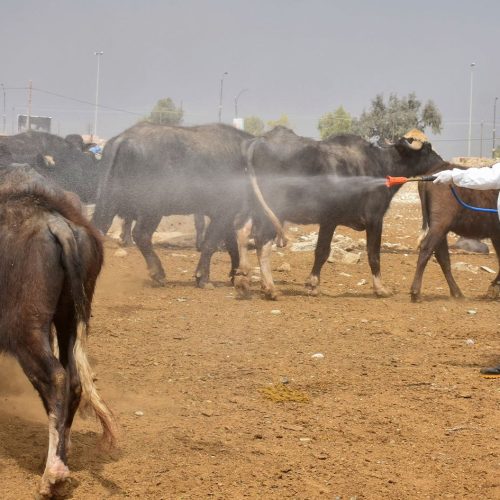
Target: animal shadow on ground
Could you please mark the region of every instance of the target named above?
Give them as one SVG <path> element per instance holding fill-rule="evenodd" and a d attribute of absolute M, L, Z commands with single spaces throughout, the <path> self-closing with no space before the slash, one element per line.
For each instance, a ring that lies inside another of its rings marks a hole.
<path fill-rule="evenodd" d="M 495 299 L 488 298 L 485 293 L 481 293 L 475 296 L 467 295 L 463 297 L 453 297 L 447 293 L 444 293 L 440 295 L 434 294 L 427 294 L 423 289 L 421 300 L 421 302 L 427 302 L 431 303 L 436 302 L 446 302 L 455 301 L 460 302 L 465 300 L 469 300 L 489 302 L 495 302 Z"/>
<path fill-rule="evenodd" d="M 174 289 L 181 287 L 193 288 L 197 288 L 193 277 L 187 280 L 168 280 L 167 276 L 166 287 Z M 215 280 L 210 279 L 210 284 L 215 288 L 229 288 L 233 286 L 228 277 L 227 281 Z M 154 285 L 150 285 L 150 286 L 154 288 Z M 208 292 L 210 290 L 207 288 Z"/>
<path fill-rule="evenodd" d="M 37 481 L 41 478 L 44 470 L 47 452 L 47 424 L 31 421 L 5 412 L 0 409 L 0 457 L 15 460 L 18 466 L 29 473 L 38 476 Z M 110 495 L 120 495 L 124 493 L 119 485 L 103 476 L 103 470 L 105 464 L 119 460 L 123 453 L 119 449 L 108 452 L 101 450 L 99 446 L 100 433 L 88 431 L 73 431 L 71 435 L 71 450 L 69 454 L 69 467 L 72 474 L 70 484 L 59 498 L 71 498 L 78 486 L 78 481 L 73 477 L 75 472 L 87 470 L 93 478 L 97 481 L 107 490 Z M 35 482 L 33 486 L 34 491 L 39 484 Z"/>
<path fill-rule="evenodd" d="M 353 298 L 366 300 L 367 299 L 377 301 L 381 298 L 376 297 L 371 289 L 365 292 L 348 292 L 350 291 L 339 293 L 335 293 L 329 292 L 322 288 L 321 290 L 320 297 L 326 297 L 334 299 L 347 298 Z M 309 296 L 309 295 L 306 289 L 303 292 L 290 294 L 291 295 L 298 295 Z"/>

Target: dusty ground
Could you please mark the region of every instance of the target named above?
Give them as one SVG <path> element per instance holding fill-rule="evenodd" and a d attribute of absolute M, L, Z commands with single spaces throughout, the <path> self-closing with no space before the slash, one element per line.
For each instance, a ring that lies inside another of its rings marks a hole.
<path fill-rule="evenodd" d="M 322 297 L 307 297 L 302 286 L 312 263 L 312 253 L 274 254 L 274 267 L 288 261 L 292 271 L 275 274 L 281 294 L 279 302 L 261 301 L 256 283 L 253 301 L 237 301 L 226 279 L 230 259 L 222 252 L 213 258 L 214 291 L 194 289 L 191 276 L 198 256 L 191 245 L 157 249 L 168 273 L 169 285 L 162 289 L 150 287 L 141 255 L 133 248 L 126 257 L 114 257 L 115 244 L 107 244 L 107 261 L 97 289 L 90 349 L 101 391 L 114 410 L 121 427 L 121 449 L 111 455 L 96 454 L 97 428 L 95 421 L 76 420 L 70 466 L 75 481 L 74 499 L 124 498 L 179 499 L 218 498 L 302 499 L 329 498 L 500 498 L 500 381 L 479 378 L 479 367 L 500 362 L 500 305 L 481 299 L 492 276 L 483 271 L 454 273 L 468 299 L 452 301 L 437 263 L 430 263 L 424 278 L 424 303 L 410 304 L 408 293 L 416 262 L 414 247 L 420 219 L 418 204 L 394 203 L 387 218 L 384 241 L 412 246 L 412 250 L 382 253 L 383 276 L 395 295 L 387 299 L 375 299 L 368 284 L 358 284 L 370 276 L 365 254 L 358 265 L 324 265 Z M 3 359 L 0 366 L 0 498 L 6 499 L 30 498 L 42 472 L 47 443 L 47 424 L 39 401 L 13 362 Z M 495 256 L 454 255 L 452 259 L 497 268 Z M 176 218 L 168 229 L 192 232 L 191 220 Z M 340 227 L 340 232 L 358 239 L 365 236 Z M 310 232 L 315 227 L 305 227 L 292 236 Z M 311 358 L 314 353 L 323 353 L 324 359 Z"/>

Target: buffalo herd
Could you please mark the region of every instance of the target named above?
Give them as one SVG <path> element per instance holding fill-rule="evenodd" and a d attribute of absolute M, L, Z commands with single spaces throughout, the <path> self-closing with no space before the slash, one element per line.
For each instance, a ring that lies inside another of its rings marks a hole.
<path fill-rule="evenodd" d="M 97 393 L 86 353 L 86 340 L 94 288 L 103 260 L 103 239 L 117 215 L 133 227 L 132 238 L 144 257 L 150 277 L 156 286 L 166 284 L 165 270 L 152 245 L 152 237 L 162 217 L 174 214 L 197 214 L 199 260 L 195 273 L 197 287 L 210 288 L 210 263 L 213 253 L 223 244 L 231 259 L 229 274 L 241 298 L 250 296 L 248 242 L 253 236 L 262 276 L 262 291 L 265 298 L 277 299 L 270 261 L 274 241 L 285 242 L 284 222 L 320 225 L 313 266 L 306 283 L 307 294 L 318 296 L 321 270 L 328 257 L 333 235 L 338 225 L 366 232 L 368 258 L 375 295 L 383 297 L 390 295 L 381 279 L 380 254 L 383 218 L 398 187 L 386 187 L 385 176 L 417 176 L 449 168 L 419 129 L 410 131 L 392 144 L 378 145 L 353 135 L 340 135 L 321 141 L 298 136 L 291 130 L 279 126 L 258 138 L 224 124 L 179 127 L 140 123 L 109 140 L 98 160 L 76 135 L 61 137 L 40 132 L 28 132 L 0 139 L 0 351 L 15 356 L 41 398 L 49 419 L 49 450 L 39 492 L 42 497 L 52 497 L 69 475 L 66 458 L 74 412 L 84 403 L 93 409 L 102 425 L 105 441 L 112 446 L 115 438 L 115 425 L 112 413 Z M 467 237 L 491 239 L 496 252 L 500 256 L 500 224 L 496 214 L 480 215 L 459 206 L 447 187 L 420 182 L 421 207 L 428 230 L 420 245 L 416 274 L 411 289 L 411 299 L 419 302 L 423 270 L 434 252 L 454 297 L 463 296 L 451 273 L 446 235 L 450 231 Z M 459 188 L 459 193 L 468 203 L 482 207 L 493 207 L 499 191 L 476 192 Z M 489 287 L 488 296 L 496 299 L 500 293 L 500 273 Z M 95 205 L 92 221 L 85 217 L 82 203 Z M 203 236 L 205 215 L 210 221 Z"/>

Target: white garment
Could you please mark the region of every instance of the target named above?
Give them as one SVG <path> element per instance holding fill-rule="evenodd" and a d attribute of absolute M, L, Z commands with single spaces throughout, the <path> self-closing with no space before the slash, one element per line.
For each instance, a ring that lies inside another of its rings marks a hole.
<path fill-rule="evenodd" d="M 445 170 L 435 174 L 436 178 L 433 182 L 437 184 L 453 184 L 460 187 L 479 190 L 500 189 L 500 163 L 496 163 L 490 167 L 484 167 L 464 169 L 459 169 Z M 500 192 L 497 201 L 497 207 L 500 219 Z"/>

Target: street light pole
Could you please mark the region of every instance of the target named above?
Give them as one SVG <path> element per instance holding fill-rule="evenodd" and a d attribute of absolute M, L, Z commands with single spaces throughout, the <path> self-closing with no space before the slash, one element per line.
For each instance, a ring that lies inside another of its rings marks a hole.
<path fill-rule="evenodd" d="M 492 142 L 492 158 L 495 158 L 495 154 L 496 146 L 495 142 L 496 140 L 496 106 L 498 98 L 499 97 L 495 97 L 494 101 L 493 116 L 493 121 Z"/>
<path fill-rule="evenodd" d="M 220 82 L 220 93 L 219 106 L 218 117 L 218 121 L 220 124 L 222 117 L 222 112 L 223 92 L 223 87 L 224 77 L 229 74 L 228 73 L 227 71 L 223 73 Z"/>
<path fill-rule="evenodd" d="M 97 130 L 98 110 L 98 106 L 99 86 L 100 64 L 100 59 L 104 52 L 102 51 L 97 51 L 93 53 L 97 57 L 96 88 L 95 104 L 94 123 L 94 127 L 92 137 L 92 142 L 96 136 L 97 138 Z"/>
<path fill-rule="evenodd" d="M 1 88 L 2 86 L 3 94 L 3 126 L 2 131 L 4 135 L 6 132 L 6 92 L 4 83 L 0 83 Z"/>
<path fill-rule="evenodd" d="M 249 90 L 250 89 L 244 88 L 238 93 L 234 100 L 235 112 L 235 118 L 238 118 L 238 100 L 241 95 L 245 92 Z"/>
<path fill-rule="evenodd" d="M 469 112 L 469 121 L 468 144 L 468 149 L 467 156 L 471 157 L 470 156 L 471 154 L 471 150 L 472 128 L 472 108 L 473 86 L 473 71 L 475 66 L 474 62 L 470 64 L 470 89 Z"/>

